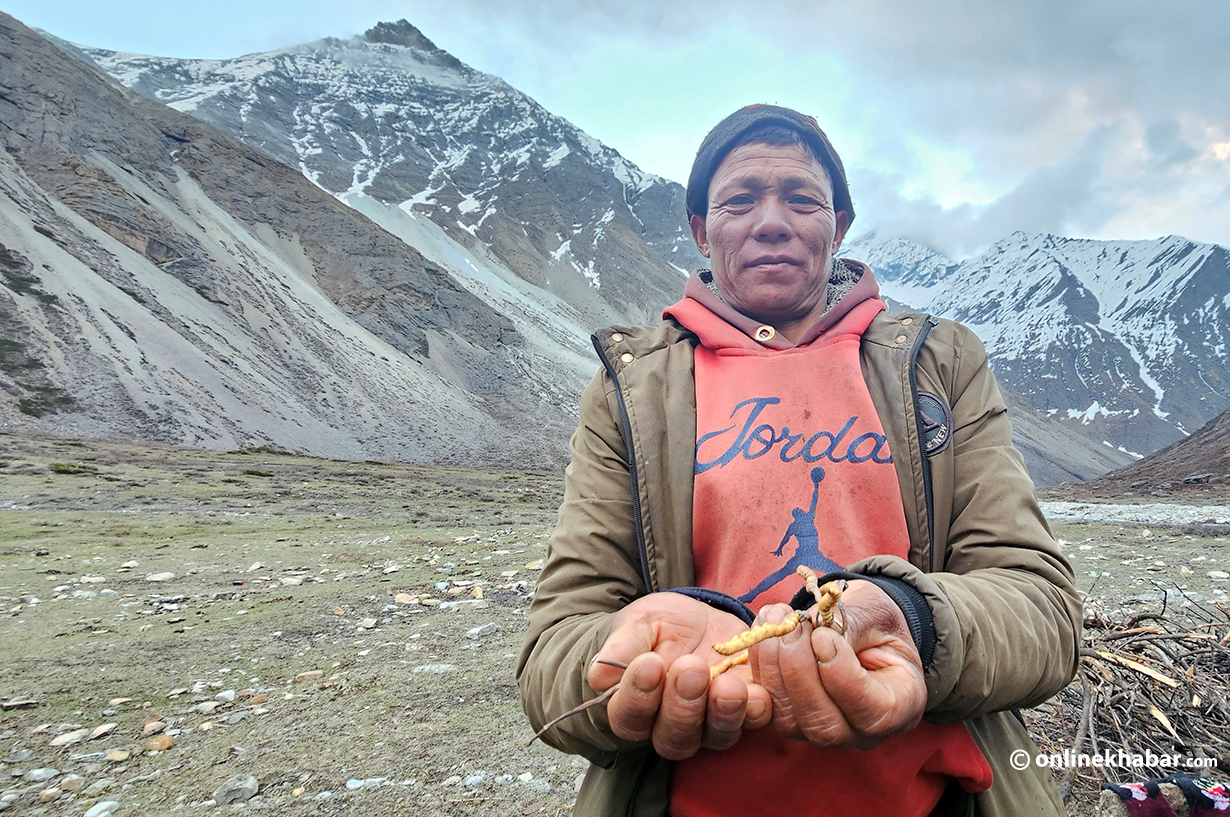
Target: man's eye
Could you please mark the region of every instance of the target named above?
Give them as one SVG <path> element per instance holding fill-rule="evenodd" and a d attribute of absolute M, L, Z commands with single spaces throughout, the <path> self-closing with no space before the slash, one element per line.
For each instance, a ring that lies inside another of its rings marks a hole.
<path fill-rule="evenodd" d="M 753 199 L 750 195 L 744 194 L 740 194 L 729 199 L 724 202 L 724 206 L 729 207 L 745 207 L 750 206 L 755 203 Z"/>
<path fill-rule="evenodd" d="M 816 199 L 809 196 L 794 196 L 789 199 L 789 203 L 794 206 L 815 208 L 821 206 L 821 202 Z"/>

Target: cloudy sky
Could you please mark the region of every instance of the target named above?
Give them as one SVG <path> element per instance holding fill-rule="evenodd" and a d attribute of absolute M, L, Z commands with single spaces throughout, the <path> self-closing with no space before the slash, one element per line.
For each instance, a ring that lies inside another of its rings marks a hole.
<path fill-rule="evenodd" d="M 1019 230 L 1098 238 L 1153 238 L 1171 233 L 1230 246 L 1230 59 L 1226 52 L 1230 5 L 1222 0 L 1105 0 L 1037 0 L 1031 3 L 987 3 L 980 0 L 870 0 L 835 2 L 772 0 L 633 0 L 573 2 L 558 0 L 384 0 L 305 0 L 89 3 L 66 0 L 7 0 L 2 10 L 68 40 L 105 48 L 184 57 L 224 57 L 361 32 L 379 20 L 408 19 L 439 45 L 479 70 L 498 75 L 652 172 L 684 182 L 696 147 L 709 127 L 736 107 L 756 101 L 787 105 L 817 116 L 846 162 L 858 215 L 855 229 L 912 238 L 959 257 Z"/>

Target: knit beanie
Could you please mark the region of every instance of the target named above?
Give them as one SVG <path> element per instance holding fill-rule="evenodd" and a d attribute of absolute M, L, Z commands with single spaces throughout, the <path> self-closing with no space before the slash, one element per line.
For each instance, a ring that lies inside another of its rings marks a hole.
<path fill-rule="evenodd" d="M 715 126 L 704 139 L 697 153 L 690 175 L 686 192 L 687 213 L 689 218 L 694 215 L 707 216 L 708 192 L 712 177 L 726 156 L 736 147 L 743 144 L 742 137 L 755 127 L 768 124 L 783 126 L 798 133 L 818 156 L 830 177 L 833 187 L 834 211 L 846 211 L 851 223 L 855 215 L 843 166 L 837 153 L 814 119 L 791 109 L 770 105 L 750 105 L 731 114 Z"/>

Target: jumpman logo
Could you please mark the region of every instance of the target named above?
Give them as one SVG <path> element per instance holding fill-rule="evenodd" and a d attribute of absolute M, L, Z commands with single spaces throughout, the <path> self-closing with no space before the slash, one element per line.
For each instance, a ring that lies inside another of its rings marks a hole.
<path fill-rule="evenodd" d="M 816 521 L 819 483 L 824 479 L 825 473 L 823 467 L 817 466 L 810 473 L 813 489 L 809 508 L 806 512 L 799 508 L 791 509 L 793 518 L 773 556 L 782 556 L 788 542 L 793 538 L 798 542 L 794 553 L 785 565 L 765 578 L 755 587 L 739 597 L 740 601 L 747 604 L 788 576 L 793 575 L 799 565 L 804 565 L 822 574 L 838 571 L 842 568 L 822 553 L 819 546 L 819 537 Z"/>

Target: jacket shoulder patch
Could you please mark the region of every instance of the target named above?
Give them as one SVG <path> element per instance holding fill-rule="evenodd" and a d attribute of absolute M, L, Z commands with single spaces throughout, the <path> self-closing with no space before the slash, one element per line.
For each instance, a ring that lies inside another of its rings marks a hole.
<path fill-rule="evenodd" d="M 922 424 L 923 440 L 923 453 L 929 458 L 941 452 L 947 448 L 951 440 L 953 421 L 951 410 L 944 400 L 931 392 L 919 391 L 917 398 L 917 407 Z"/>

